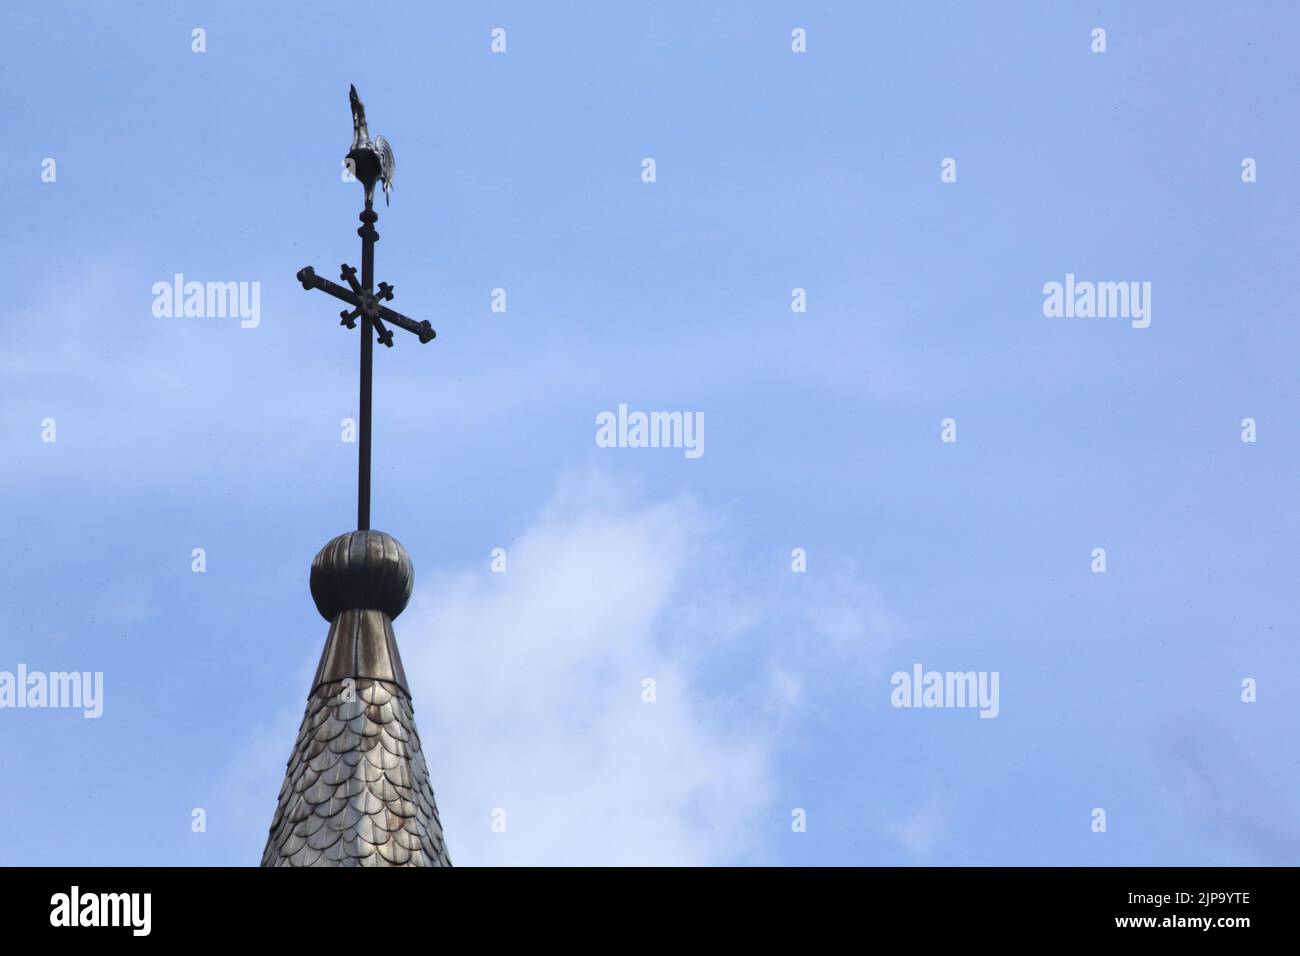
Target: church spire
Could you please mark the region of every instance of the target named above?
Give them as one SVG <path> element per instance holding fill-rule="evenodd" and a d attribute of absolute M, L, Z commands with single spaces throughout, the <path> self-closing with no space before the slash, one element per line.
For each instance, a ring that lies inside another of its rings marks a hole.
<path fill-rule="evenodd" d="M 391 623 L 406 606 L 412 587 L 412 563 L 404 547 L 384 531 L 360 530 L 336 537 L 321 550 L 311 565 L 311 591 L 321 615 L 331 622 L 303 719 L 287 769 L 262 861 L 262 866 L 432 866 L 451 865 L 415 723 L 409 689 Z"/>
<path fill-rule="evenodd" d="M 353 329 L 361 320 L 360 403 L 357 530 L 334 538 L 315 556 L 309 584 L 316 606 L 330 627 L 286 773 L 262 860 L 262 866 L 450 866 L 392 622 L 411 598 L 413 579 L 410 556 L 390 534 L 370 529 L 371 402 L 373 339 L 392 348 L 393 336 L 385 322 L 415 334 L 423 344 L 435 338 L 429 322 L 415 322 L 381 304 L 393 298 L 392 288 L 385 283 L 373 286 L 374 227 L 373 184 L 384 171 L 376 164 L 356 171 L 366 191 L 361 217 L 362 265 L 360 281 L 353 266 L 340 267 L 346 288 L 317 276 L 310 266 L 298 271 L 304 289 L 320 289 L 353 307 L 341 313 L 342 324 Z M 364 110 L 353 88 L 351 97 L 354 119 L 364 130 Z"/>

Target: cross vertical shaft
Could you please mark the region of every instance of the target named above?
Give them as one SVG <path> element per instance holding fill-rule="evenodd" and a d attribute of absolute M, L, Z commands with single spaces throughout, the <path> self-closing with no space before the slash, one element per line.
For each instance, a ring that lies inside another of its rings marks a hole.
<path fill-rule="evenodd" d="M 363 311 L 360 349 L 359 436 L 358 465 L 358 530 L 368 530 L 370 526 L 371 450 L 373 338 L 373 323 L 369 311 Z M 374 242 L 379 238 L 374 226 L 378 217 L 368 201 L 365 209 L 359 216 L 363 224 L 357 231 L 362 239 L 362 286 L 366 296 L 373 295 Z"/>

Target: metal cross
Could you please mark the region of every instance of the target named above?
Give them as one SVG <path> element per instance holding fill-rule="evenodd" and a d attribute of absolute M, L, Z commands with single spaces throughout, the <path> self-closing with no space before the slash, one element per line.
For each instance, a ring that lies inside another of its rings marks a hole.
<path fill-rule="evenodd" d="M 341 279 L 347 283 L 346 288 L 317 275 L 310 265 L 297 272 L 297 278 L 305 290 L 319 289 L 350 305 L 351 309 L 340 312 L 341 324 L 352 330 L 361 321 L 358 482 L 358 530 L 370 528 L 371 399 L 373 341 L 375 337 L 388 348 L 393 346 L 393 334 L 387 323 L 417 335 L 421 343 L 430 342 L 436 334 L 428 321 L 416 322 L 380 303 L 393 299 L 393 287 L 382 281 L 375 290 L 373 275 L 374 243 L 380 238 L 374 227 L 379 215 L 373 211 L 373 190 L 377 179 L 384 178 L 386 196 L 391 177 L 391 150 L 385 142 L 382 147 L 388 150 L 388 167 L 381 172 L 378 162 L 371 163 L 361 148 L 370 148 L 368 141 L 358 146 L 359 133 L 348 156 L 357 177 L 365 187 L 365 208 L 359 217 L 362 223 L 358 233 L 362 240 L 361 278 L 358 282 L 356 269 L 344 263 L 341 267 Z M 352 90 L 354 127 L 360 102 Z M 364 131 L 364 108 L 361 107 L 360 129 Z"/>

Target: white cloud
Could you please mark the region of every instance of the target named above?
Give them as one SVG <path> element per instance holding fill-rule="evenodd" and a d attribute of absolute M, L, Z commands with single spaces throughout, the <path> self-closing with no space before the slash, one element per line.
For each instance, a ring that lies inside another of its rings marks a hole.
<path fill-rule="evenodd" d="M 804 679 L 771 656 L 776 646 L 757 627 L 769 610 L 758 588 L 743 588 L 725 578 L 730 562 L 718 559 L 725 537 L 718 523 L 689 498 L 647 504 L 622 496 L 603 478 L 566 484 L 535 525 L 520 535 L 509 553 L 507 574 L 476 570 L 425 582 L 397 629 L 454 862 L 466 864 L 716 864 L 763 859 L 769 843 L 789 830 L 785 811 L 772 807 L 774 766 L 783 720 L 770 714 L 773 696 L 787 709 L 799 704 Z M 494 833 L 489 825 L 495 808 L 506 810 L 506 832 Z M 641 701 L 644 678 L 656 681 L 656 702 Z"/>

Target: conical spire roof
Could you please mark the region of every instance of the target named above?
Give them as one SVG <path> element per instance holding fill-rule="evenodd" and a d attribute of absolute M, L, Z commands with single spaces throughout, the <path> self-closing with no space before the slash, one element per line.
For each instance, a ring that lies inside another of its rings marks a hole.
<path fill-rule="evenodd" d="M 413 579 L 410 557 L 400 543 L 386 533 L 366 529 L 342 535 L 329 542 L 312 561 L 311 594 L 330 628 L 283 784 L 262 860 L 262 866 L 450 866 L 448 855 L 392 625 L 409 600 Z"/>

